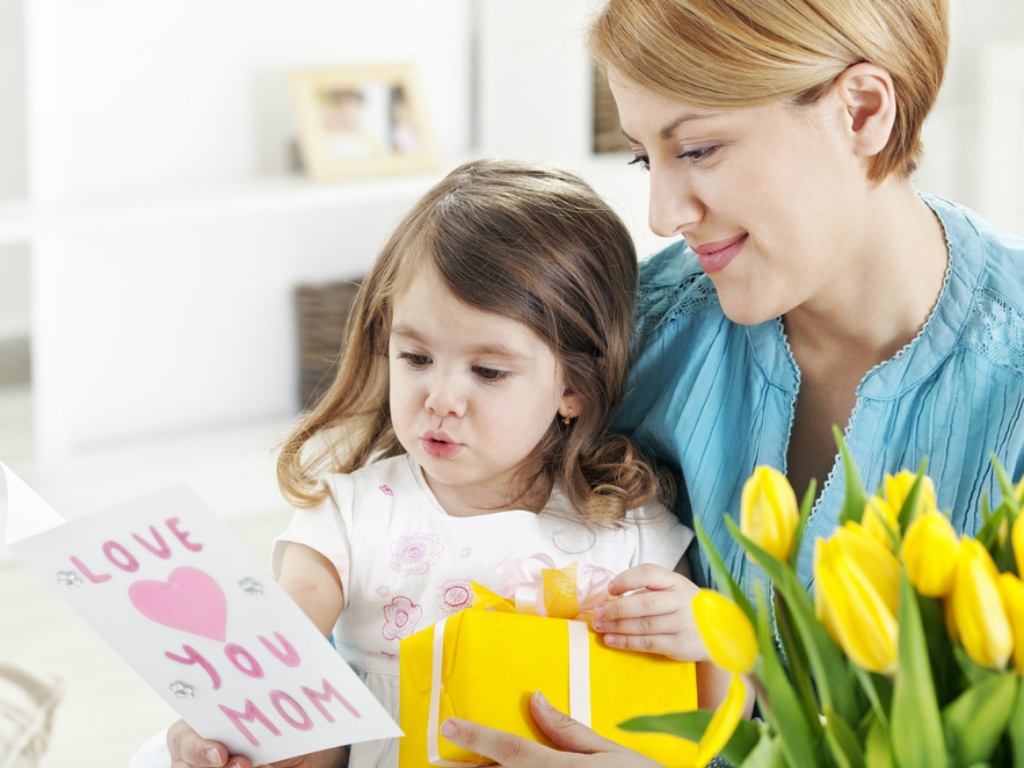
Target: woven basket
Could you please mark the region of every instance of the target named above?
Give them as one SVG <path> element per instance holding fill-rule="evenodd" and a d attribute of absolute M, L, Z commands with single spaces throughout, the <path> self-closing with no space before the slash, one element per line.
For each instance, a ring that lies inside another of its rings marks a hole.
<path fill-rule="evenodd" d="M 298 316 L 300 360 L 300 397 L 304 408 L 311 408 L 333 381 L 346 331 L 349 309 L 357 293 L 361 280 L 348 281 L 316 286 L 299 286 L 295 291 Z"/>

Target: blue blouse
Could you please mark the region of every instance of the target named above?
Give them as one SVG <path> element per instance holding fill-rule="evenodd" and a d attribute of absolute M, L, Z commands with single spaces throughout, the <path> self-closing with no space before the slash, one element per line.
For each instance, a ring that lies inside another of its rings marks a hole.
<path fill-rule="evenodd" d="M 980 501 L 985 491 L 996 505 L 1002 497 L 990 459 L 993 452 L 1014 479 L 1024 474 L 1024 241 L 997 229 L 964 208 L 934 196 L 921 195 L 942 221 L 950 256 L 944 283 L 935 309 L 919 335 L 893 358 L 870 371 L 860 383 L 845 439 L 869 493 L 878 487 L 886 473 L 915 470 L 925 456 L 941 510 L 949 510 L 956 530 L 973 533 L 981 524 Z M 749 327 L 734 323 L 723 315 L 713 284 L 699 266 L 695 254 L 680 241 L 642 263 L 638 305 L 638 359 L 632 372 L 630 394 L 612 429 L 630 436 L 648 455 L 683 475 L 676 510 L 688 525 L 696 514 L 731 572 L 748 594 L 765 575 L 747 560 L 724 524 L 724 512 L 738 521 L 741 487 L 757 465 L 770 465 L 785 473 L 788 444 L 801 375 L 789 350 L 780 318 Z M 807 587 L 811 585 L 814 542 L 835 529 L 845 492 L 845 474 L 838 457 L 811 514 L 798 562 L 798 573 Z"/>

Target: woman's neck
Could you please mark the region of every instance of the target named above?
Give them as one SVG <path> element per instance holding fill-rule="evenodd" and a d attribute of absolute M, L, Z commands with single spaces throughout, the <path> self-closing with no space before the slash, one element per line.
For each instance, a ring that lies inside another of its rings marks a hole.
<path fill-rule="evenodd" d="M 876 365 L 890 359 L 919 333 L 937 303 L 949 259 L 943 229 L 937 217 L 908 182 L 888 181 L 866 193 L 850 242 L 843 245 L 844 254 L 836 253 L 848 266 L 837 280 L 818 296 L 785 314 L 784 321 L 789 342 L 809 364 L 861 369 L 861 376 Z"/>

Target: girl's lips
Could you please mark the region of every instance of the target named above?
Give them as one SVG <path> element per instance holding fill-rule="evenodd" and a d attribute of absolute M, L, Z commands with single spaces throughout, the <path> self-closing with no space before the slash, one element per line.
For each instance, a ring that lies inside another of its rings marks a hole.
<path fill-rule="evenodd" d="M 745 233 L 736 237 L 692 248 L 698 255 L 699 262 L 703 270 L 709 274 L 717 272 L 725 268 L 742 249 L 749 234 Z"/>
<path fill-rule="evenodd" d="M 435 458 L 446 459 L 452 458 L 462 450 L 464 444 L 447 442 L 428 438 L 422 438 L 421 443 L 427 454 Z"/>

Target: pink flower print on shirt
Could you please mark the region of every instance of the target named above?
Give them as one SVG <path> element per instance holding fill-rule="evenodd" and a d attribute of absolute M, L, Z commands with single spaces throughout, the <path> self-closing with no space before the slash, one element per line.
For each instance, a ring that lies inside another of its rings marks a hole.
<path fill-rule="evenodd" d="M 411 536 L 403 536 L 391 546 L 391 568 L 404 576 L 409 575 L 422 575 L 432 566 L 437 564 L 441 553 L 444 549 L 437 535 L 428 533 L 421 533 Z"/>
<path fill-rule="evenodd" d="M 392 498 L 393 492 L 391 488 L 386 485 L 382 485 L 378 488 L 386 495 Z"/>
<path fill-rule="evenodd" d="M 462 578 L 453 578 L 442 583 L 435 592 L 435 602 L 438 613 L 442 616 L 448 616 L 458 612 L 472 605 L 472 589 L 470 580 Z"/>
<path fill-rule="evenodd" d="M 393 599 L 391 603 L 383 608 L 385 621 L 382 631 L 383 637 L 387 640 L 404 639 L 412 634 L 422 615 L 422 610 L 421 606 L 414 604 L 408 597 L 400 596 Z"/>
<path fill-rule="evenodd" d="M 464 547 L 459 554 L 460 558 L 465 559 L 471 556 L 471 549 L 468 547 Z"/>
<path fill-rule="evenodd" d="M 383 598 L 389 597 L 390 593 L 390 588 L 385 585 L 380 585 L 376 590 L 377 594 Z"/>

